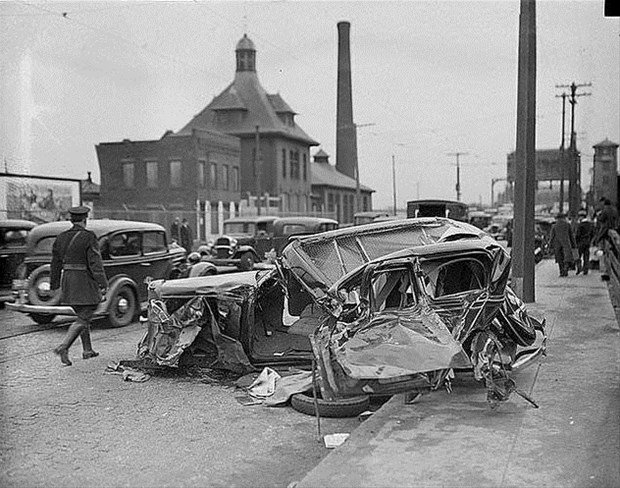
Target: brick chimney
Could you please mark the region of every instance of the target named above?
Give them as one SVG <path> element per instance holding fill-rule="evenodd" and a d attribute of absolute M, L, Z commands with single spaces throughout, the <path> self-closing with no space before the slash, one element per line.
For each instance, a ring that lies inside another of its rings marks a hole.
<path fill-rule="evenodd" d="M 357 159 L 357 151 L 356 128 L 353 121 L 351 72 L 350 41 L 350 23 L 346 21 L 337 23 L 338 33 L 338 60 L 337 83 L 337 117 L 336 150 L 336 170 L 352 178 L 356 177 Z"/>

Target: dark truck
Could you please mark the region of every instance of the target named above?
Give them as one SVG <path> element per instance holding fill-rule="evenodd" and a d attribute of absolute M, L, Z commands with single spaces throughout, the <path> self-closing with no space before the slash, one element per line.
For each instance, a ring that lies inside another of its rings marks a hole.
<path fill-rule="evenodd" d="M 407 218 L 434 217 L 444 217 L 459 221 L 468 222 L 468 208 L 467 204 L 457 201 L 434 199 L 429 199 L 425 200 L 415 200 L 407 202 Z"/>

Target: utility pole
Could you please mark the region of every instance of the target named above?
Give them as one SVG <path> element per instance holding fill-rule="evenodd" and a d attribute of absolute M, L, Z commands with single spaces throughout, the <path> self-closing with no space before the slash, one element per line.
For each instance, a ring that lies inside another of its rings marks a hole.
<path fill-rule="evenodd" d="M 262 170 L 261 166 L 260 147 L 260 138 L 259 125 L 256 125 L 255 138 L 254 170 L 256 179 L 257 199 L 257 215 L 260 216 L 261 214 L 262 199 L 261 196 L 262 189 L 261 188 L 261 174 Z"/>
<path fill-rule="evenodd" d="M 563 213 L 564 203 L 564 194 L 565 162 L 565 109 L 566 99 L 568 95 L 564 91 L 561 95 L 556 95 L 556 98 L 562 98 L 562 132 L 561 136 L 560 159 L 560 197 L 559 211 Z M 556 85 L 556 89 L 560 86 Z"/>
<path fill-rule="evenodd" d="M 535 169 L 536 103 L 536 7 L 535 0 L 520 0 L 519 31 L 516 142 L 514 210 L 514 229 L 511 255 L 513 264 L 512 286 L 516 294 L 526 303 L 535 302 L 534 224 Z"/>
<path fill-rule="evenodd" d="M 397 207 L 396 186 L 396 180 L 395 161 L 395 157 L 396 156 L 392 155 L 392 168 L 393 190 L 393 213 L 395 217 L 397 214 Z"/>
<path fill-rule="evenodd" d="M 456 152 L 452 153 L 448 153 L 448 155 L 452 156 L 456 156 L 456 193 L 457 201 L 461 201 L 461 197 L 460 176 L 460 162 L 459 157 L 462 155 L 468 155 L 468 153 L 462 152 Z"/>
<path fill-rule="evenodd" d="M 569 102 L 571 105 L 571 130 L 569 150 L 569 195 L 568 199 L 569 205 L 569 214 L 576 215 L 581 205 L 580 165 L 577 158 L 578 154 L 576 146 L 575 119 L 575 106 L 577 103 L 577 98 L 583 96 L 590 96 L 592 93 L 577 93 L 578 88 L 592 86 L 591 83 L 576 84 L 574 81 L 569 85 L 558 85 L 557 88 L 570 88 Z"/>
<path fill-rule="evenodd" d="M 357 154 L 357 143 L 356 141 L 355 163 L 355 176 L 356 184 L 355 207 L 355 212 L 361 212 L 361 192 L 360 188 L 359 165 L 359 158 Z M 366 123 L 364 124 L 352 124 L 354 128 L 355 137 L 357 142 L 357 128 L 372 126 L 377 125 L 374 123 Z"/>

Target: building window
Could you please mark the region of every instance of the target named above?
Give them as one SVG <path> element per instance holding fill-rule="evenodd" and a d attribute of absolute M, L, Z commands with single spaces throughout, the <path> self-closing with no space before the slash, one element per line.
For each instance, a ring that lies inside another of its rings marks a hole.
<path fill-rule="evenodd" d="M 222 189 L 224 190 L 228 190 L 229 188 L 229 168 L 227 165 L 223 165 L 222 168 Z"/>
<path fill-rule="evenodd" d="M 217 189 L 218 185 L 217 176 L 217 164 L 212 162 L 211 164 L 210 162 L 210 188 L 215 189 Z"/>
<path fill-rule="evenodd" d="M 282 149 L 282 177 L 285 178 L 287 177 L 287 168 L 286 153 L 286 149 Z"/>
<path fill-rule="evenodd" d="M 202 160 L 201 159 L 198 163 L 198 186 L 201 188 L 206 188 L 206 161 Z"/>
<path fill-rule="evenodd" d="M 154 161 L 147 161 L 146 164 L 146 182 L 147 188 L 158 188 L 158 162 Z"/>
<path fill-rule="evenodd" d="M 170 161 L 170 187 L 177 188 L 181 187 L 182 182 L 181 173 L 181 161 Z"/>
<path fill-rule="evenodd" d="M 306 181 L 307 181 L 307 156 L 304 152 L 303 157 L 303 180 Z"/>
<path fill-rule="evenodd" d="M 126 162 L 122 164 L 123 180 L 123 186 L 126 188 L 133 188 L 135 184 L 134 175 L 134 162 Z"/>
<path fill-rule="evenodd" d="M 232 174 L 232 191 L 236 192 L 240 191 L 239 167 L 233 167 Z"/>
<path fill-rule="evenodd" d="M 328 196 L 327 203 L 327 211 L 330 212 L 334 212 L 335 207 L 335 203 L 334 194 L 330 192 L 327 196 Z"/>
<path fill-rule="evenodd" d="M 300 179 L 300 171 L 299 152 L 290 150 L 290 175 L 291 179 Z"/>

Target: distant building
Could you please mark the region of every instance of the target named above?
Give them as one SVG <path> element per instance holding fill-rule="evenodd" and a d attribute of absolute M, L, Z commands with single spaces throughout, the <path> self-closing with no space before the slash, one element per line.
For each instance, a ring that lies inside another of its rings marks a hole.
<path fill-rule="evenodd" d="M 110 209 L 151 210 L 158 209 L 194 211 L 197 200 L 210 202 L 213 209 L 222 201 L 225 208 L 233 207 L 240 208 L 243 200 L 255 206 L 258 194 L 263 198 L 266 213 L 338 212 L 340 222 L 352 222 L 355 194 L 355 180 L 338 172 L 328 163 L 315 174 L 318 179 L 315 187 L 309 148 L 319 144 L 304 132 L 295 121 L 296 113 L 279 94 L 268 94 L 260 84 L 257 73 L 256 50 L 253 42 L 245 34 L 236 47 L 236 72 L 232 82 L 178 132 L 167 131 L 160 140 L 103 142 L 96 146 L 101 175 L 99 207 Z M 371 209 L 371 189 L 362 186 L 363 209 Z"/>
<path fill-rule="evenodd" d="M 240 146 L 238 138 L 221 133 L 195 129 L 184 135 L 179 135 L 168 131 L 159 140 L 110 142 L 100 143 L 96 147 L 101 176 L 99 206 L 106 209 L 152 210 L 156 209 L 179 210 L 195 210 L 197 200 L 215 202 L 238 202 L 240 194 Z"/>
<path fill-rule="evenodd" d="M 321 149 L 314 156 L 314 161 L 311 166 L 312 182 L 312 210 L 318 212 L 333 212 L 339 222 L 344 223 L 352 223 L 355 210 L 355 202 L 357 186 L 355 179 L 345 175 L 337 170 L 335 166 L 330 164 L 328 154 Z M 361 210 L 367 211 L 372 209 L 371 195 L 374 190 L 360 184 Z"/>
<path fill-rule="evenodd" d="M 551 197 L 554 201 L 559 202 L 560 181 L 564 180 L 564 202 L 568 205 L 568 197 L 570 161 L 570 153 L 567 149 L 564 154 L 564 164 L 562 164 L 562 154 L 560 149 L 538 149 L 535 153 L 536 188 L 544 191 L 537 191 L 536 198 L 536 204 L 545 204 L 550 203 L 550 195 L 555 194 L 557 197 Z M 514 199 L 515 165 L 516 153 L 512 152 L 507 155 L 507 185 L 506 194 L 510 201 Z M 576 170 L 575 177 L 579 180 L 580 176 L 581 158 L 578 151 L 576 155 L 575 166 Z M 581 192 L 580 184 L 577 191 Z"/>
<path fill-rule="evenodd" d="M 592 203 L 596 203 L 602 197 L 606 197 L 610 199 L 615 206 L 619 203 L 618 190 L 618 167 L 617 152 L 619 145 L 607 139 L 593 146 L 594 152 L 592 182 Z"/>
<path fill-rule="evenodd" d="M 311 181 L 310 170 L 310 147 L 319 145 L 296 124 L 294 111 L 279 94 L 268 94 L 261 85 L 256 70 L 256 50 L 253 42 L 245 34 L 236 47 L 236 72 L 233 82 L 183 128 L 178 134 L 184 134 L 196 129 L 214 130 L 239 137 L 241 150 L 241 187 L 242 199 L 248 195 L 267 194 L 280 200 L 279 210 L 283 212 L 297 212 L 304 213 L 310 210 Z"/>

